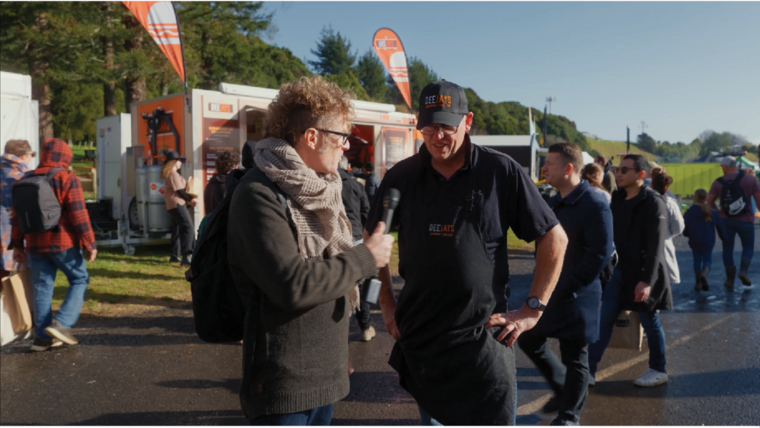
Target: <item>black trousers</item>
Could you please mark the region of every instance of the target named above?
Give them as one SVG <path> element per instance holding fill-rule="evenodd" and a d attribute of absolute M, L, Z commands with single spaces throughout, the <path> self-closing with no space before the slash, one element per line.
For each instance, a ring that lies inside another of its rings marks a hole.
<path fill-rule="evenodd" d="M 588 385 L 589 370 L 588 365 L 588 350 L 585 342 L 579 341 L 560 340 L 561 363 L 546 344 L 547 338 L 528 334 L 519 336 L 518 341 L 520 347 L 543 374 L 555 394 L 560 395 L 561 399 L 558 418 L 567 421 L 580 422 L 580 415 L 585 402 Z"/>
<path fill-rule="evenodd" d="M 194 245 L 194 238 L 193 223 L 189 212 L 186 205 L 178 205 L 177 208 L 168 210 L 170 216 L 173 224 L 171 235 L 171 256 L 179 259 L 182 256 L 192 254 Z"/>
<path fill-rule="evenodd" d="M 371 324 L 371 320 L 370 303 L 365 301 L 364 299 L 360 299 L 360 304 L 359 308 L 356 313 L 356 318 L 359 326 L 361 330 L 365 330 L 369 328 Z M 363 288 L 368 286 L 369 278 L 359 285 L 360 292 L 360 296 L 363 295 Z"/>

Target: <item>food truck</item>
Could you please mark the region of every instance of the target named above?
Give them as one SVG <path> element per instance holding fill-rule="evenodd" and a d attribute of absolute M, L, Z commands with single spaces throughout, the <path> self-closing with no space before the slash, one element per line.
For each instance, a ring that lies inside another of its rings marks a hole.
<path fill-rule="evenodd" d="M 180 93 L 133 103 L 128 114 L 98 119 L 98 174 L 103 191 L 98 194 L 99 201 L 111 202 L 111 215 L 118 223 L 118 230 L 99 243 L 103 245 L 123 245 L 127 253 L 131 253 L 135 244 L 166 242 L 170 235 L 171 223 L 163 202 L 163 181 L 160 177 L 160 170 L 167 151 L 175 151 L 185 158 L 180 173 L 195 183 L 192 193 L 199 195 L 197 206 L 190 210 L 196 226 L 206 214 L 202 196 L 203 190 L 215 171 L 215 159 L 224 151 L 241 151 L 244 143 L 265 138 L 264 124 L 268 106 L 278 94 L 278 90 L 224 83 L 220 83 L 218 91 L 195 89 Z M 422 142 L 421 134 L 415 130 L 416 117 L 411 114 L 397 112 L 394 105 L 353 100 L 355 113 L 352 132 L 356 137 L 351 140 L 351 148 L 346 154 L 351 165 L 358 167 L 370 161 L 381 176 L 398 162 L 416 153 Z"/>

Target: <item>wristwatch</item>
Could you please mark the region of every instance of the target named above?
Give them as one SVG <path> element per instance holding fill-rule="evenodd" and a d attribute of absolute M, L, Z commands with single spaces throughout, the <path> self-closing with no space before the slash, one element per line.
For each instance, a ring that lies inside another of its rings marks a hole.
<path fill-rule="evenodd" d="M 534 296 L 530 296 L 526 301 L 526 306 L 530 309 L 534 310 L 543 311 L 546 309 L 546 306 L 541 300 Z"/>

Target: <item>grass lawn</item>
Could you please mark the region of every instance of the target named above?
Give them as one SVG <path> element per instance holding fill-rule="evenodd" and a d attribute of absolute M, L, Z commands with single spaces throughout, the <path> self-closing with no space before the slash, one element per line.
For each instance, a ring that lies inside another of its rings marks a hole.
<path fill-rule="evenodd" d="M 99 249 L 97 259 L 87 266 L 90 277 L 90 281 L 83 308 L 82 313 L 109 316 L 115 316 L 131 313 L 145 312 L 156 306 L 182 306 L 191 300 L 190 285 L 184 278 L 185 268 L 180 268 L 176 265 L 169 266 L 169 245 L 158 246 L 138 246 L 134 256 L 125 256 L 121 247 Z M 53 300 L 53 306 L 57 311 L 68 290 L 68 281 L 60 271 L 56 277 Z"/>
<path fill-rule="evenodd" d="M 90 174 L 92 169 L 96 164 L 94 160 L 85 160 L 85 149 L 90 149 L 84 146 L 78 146 L 74 145 L 72 149 L 74 159 L 73 160 L 71 166 L 75 174 L 78 175 Z M 85 200 L 96 200 L 96 195 L 92 192 L 84 192 Z"/>
<path fill-rule="evenodd" d="M 596 150 L 608 159 L 612 156 L 616 156 L 616 160 L 615 164 L 619 164 L 618 154 L 626 152 L 626 142 L 618 142 L 602 140 L 597 140 L 586 136 L 586 138 L 589 144 L 590 148 Z M 641 150 L 633 144 L 631 146 L 631 153 L 636 153 L 644 155 L 649 160 L 656 160 L 657 156 L 651 153 Z"/>

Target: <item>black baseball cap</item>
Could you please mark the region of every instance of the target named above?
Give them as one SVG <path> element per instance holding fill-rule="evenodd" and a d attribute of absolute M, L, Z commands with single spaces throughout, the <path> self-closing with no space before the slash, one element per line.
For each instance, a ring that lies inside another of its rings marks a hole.
<path fill-rule="evenodd" d="M 459 125 L 464 115 L 469 113 L 466 95 L 463 88 L 453 83 L 443 80 L 428 84 L 421 92 L 419 102 L 419 106 L 420 110 L 416 127 L 419 130 L 434 123 L 438 123 L 455 127 Z"/>

